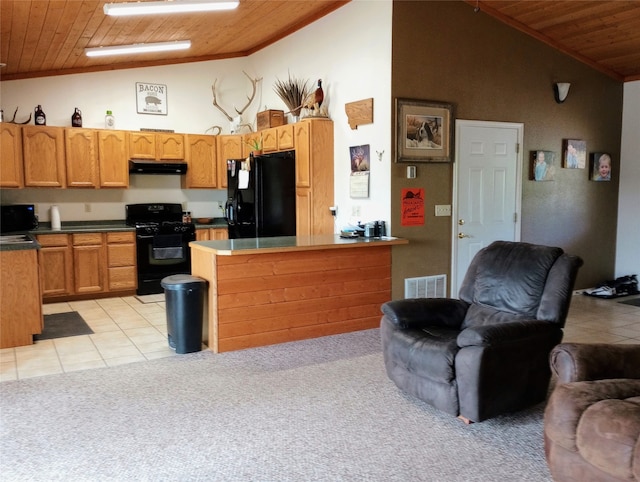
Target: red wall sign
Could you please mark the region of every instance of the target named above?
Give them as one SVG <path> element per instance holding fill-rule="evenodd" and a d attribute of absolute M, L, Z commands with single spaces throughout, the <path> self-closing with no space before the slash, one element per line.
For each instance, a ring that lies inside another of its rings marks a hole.
<path fill-rule="evenodd" d="M 401 226 L 419 226 L 424 224 L 424 188 L 402 188 L 401 211 Z"/>

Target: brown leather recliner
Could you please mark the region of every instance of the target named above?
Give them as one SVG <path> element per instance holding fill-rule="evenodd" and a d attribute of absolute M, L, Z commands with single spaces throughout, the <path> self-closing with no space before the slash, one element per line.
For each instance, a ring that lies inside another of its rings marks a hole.
<path fill-rule="evenodd" d="M 460 299 L 407 299 L 390 301 L 382 306 L 381 335 L 385 366 L 388 376 L 402 390 L 446 412 L 469 421 L 479 422 L 503 413 L 515 411 L 545 400 L 551 375 L 548 359 L 551 349 L 561 341 L 577 272 L 582 263 L 581 258 L 564 253 L 561 248 L 514 242 L 496 241 L 478 252 L 471 262 L 460 290 Z"/>
<path fill-rule="evenodd" d="M 586 482 L 640 481 L 640 345 L 587 344 L 563 343 L 554 348 L 550 355 L 550 366 L 558 379 L 545 411 L 544 424 L 545 451 L 548 465 L 555 482 L 573 481 Z"/>

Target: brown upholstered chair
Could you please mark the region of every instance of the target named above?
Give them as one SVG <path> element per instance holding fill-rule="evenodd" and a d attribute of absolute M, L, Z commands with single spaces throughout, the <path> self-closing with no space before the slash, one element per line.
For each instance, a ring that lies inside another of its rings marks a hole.
<path fill-rule="evenodd" d="M 573 481 L 587 482 L 640 481 L 640 345 L 587 344 L 565 343 L 553 348 L 550 357 L 551 369 L 558 378 L 545 411 L 544 426 L 545 451 L 548 464 L 554 480 L 558 482 Z"/>
<path fill-rule="evenodd" d="M 386 372 L 399 388 L 441 410 L 469 421 L 478 422 L 503 413 L 515 411 L 545 400 L 551 375 L 548 359 L 551 349 L 561 341 L 577 272 L 582 263 L 581 258 L 564 253 L 561 248 L 514 242 L 497 241 L 479 251 L 472 261 L 460 289 L 460 299 L 408 299 L 391 301 L 382 305 L 381 335 Z"/>

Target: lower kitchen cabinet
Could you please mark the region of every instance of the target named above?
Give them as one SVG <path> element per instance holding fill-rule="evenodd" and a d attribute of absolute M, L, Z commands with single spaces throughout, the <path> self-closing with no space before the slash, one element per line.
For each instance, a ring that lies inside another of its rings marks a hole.
<path fill-rule="evenodd" d="M 68 234 L 48 234 L 46 235 L 38 235 L 37 239 L 41 247 L 38 254 L 42 292 L 43 298 L 63 296 L 67 296 L 73 293 L 74 288 L 73 281 L 73 254 Z"/>
<path fill-rule="evenodd" d="M 219 240 L 224 240 L 228 239 L 228 228 L 200 228 L 196 230 L 196 241 Z"/>
<path fill-rule="evenodd" d="M 106 234 L 107 242 L 108 284 L 108 291 L 132 290 L 137 288 L 136 262 L 136 256 L 135 233 L 131 232 L 111 232 Z"/>
<path fill-rule="evenodd" d="M 115 292 L 135 290 L 137 284 L 135 257 L 135 232 L 114 232 L 98 233 L 56 234 L 37 235 L 37 239 L 41 246 L 39 253 L 39 262 L 43 300 L 84 298 L 88 295 L 103 295 Z"/>

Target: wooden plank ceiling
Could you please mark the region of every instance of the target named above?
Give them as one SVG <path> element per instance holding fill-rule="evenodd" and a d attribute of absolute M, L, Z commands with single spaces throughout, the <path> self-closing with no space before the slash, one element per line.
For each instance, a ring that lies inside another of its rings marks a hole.
<path fill-rule="evenodd" d="M 346 4 L 350 0 L 242 0 L 237 10 L 226 12 L 121 18 L 108 17 L 103 14 L 104 0 L 0 0 L 0 48 L 0 80 L 11 80 L 55 75 L 239 57 L 249 55 L 311 23 Z M 563 52 L 620 81 L 640 80 L 640 0 L 465 0 L 470 6 L 534 37 Z M 88 59 L 84 54 L 84 47 L 156 42 L 186 39 L 193 41 L 191 49 L 179 52 Z"/>

